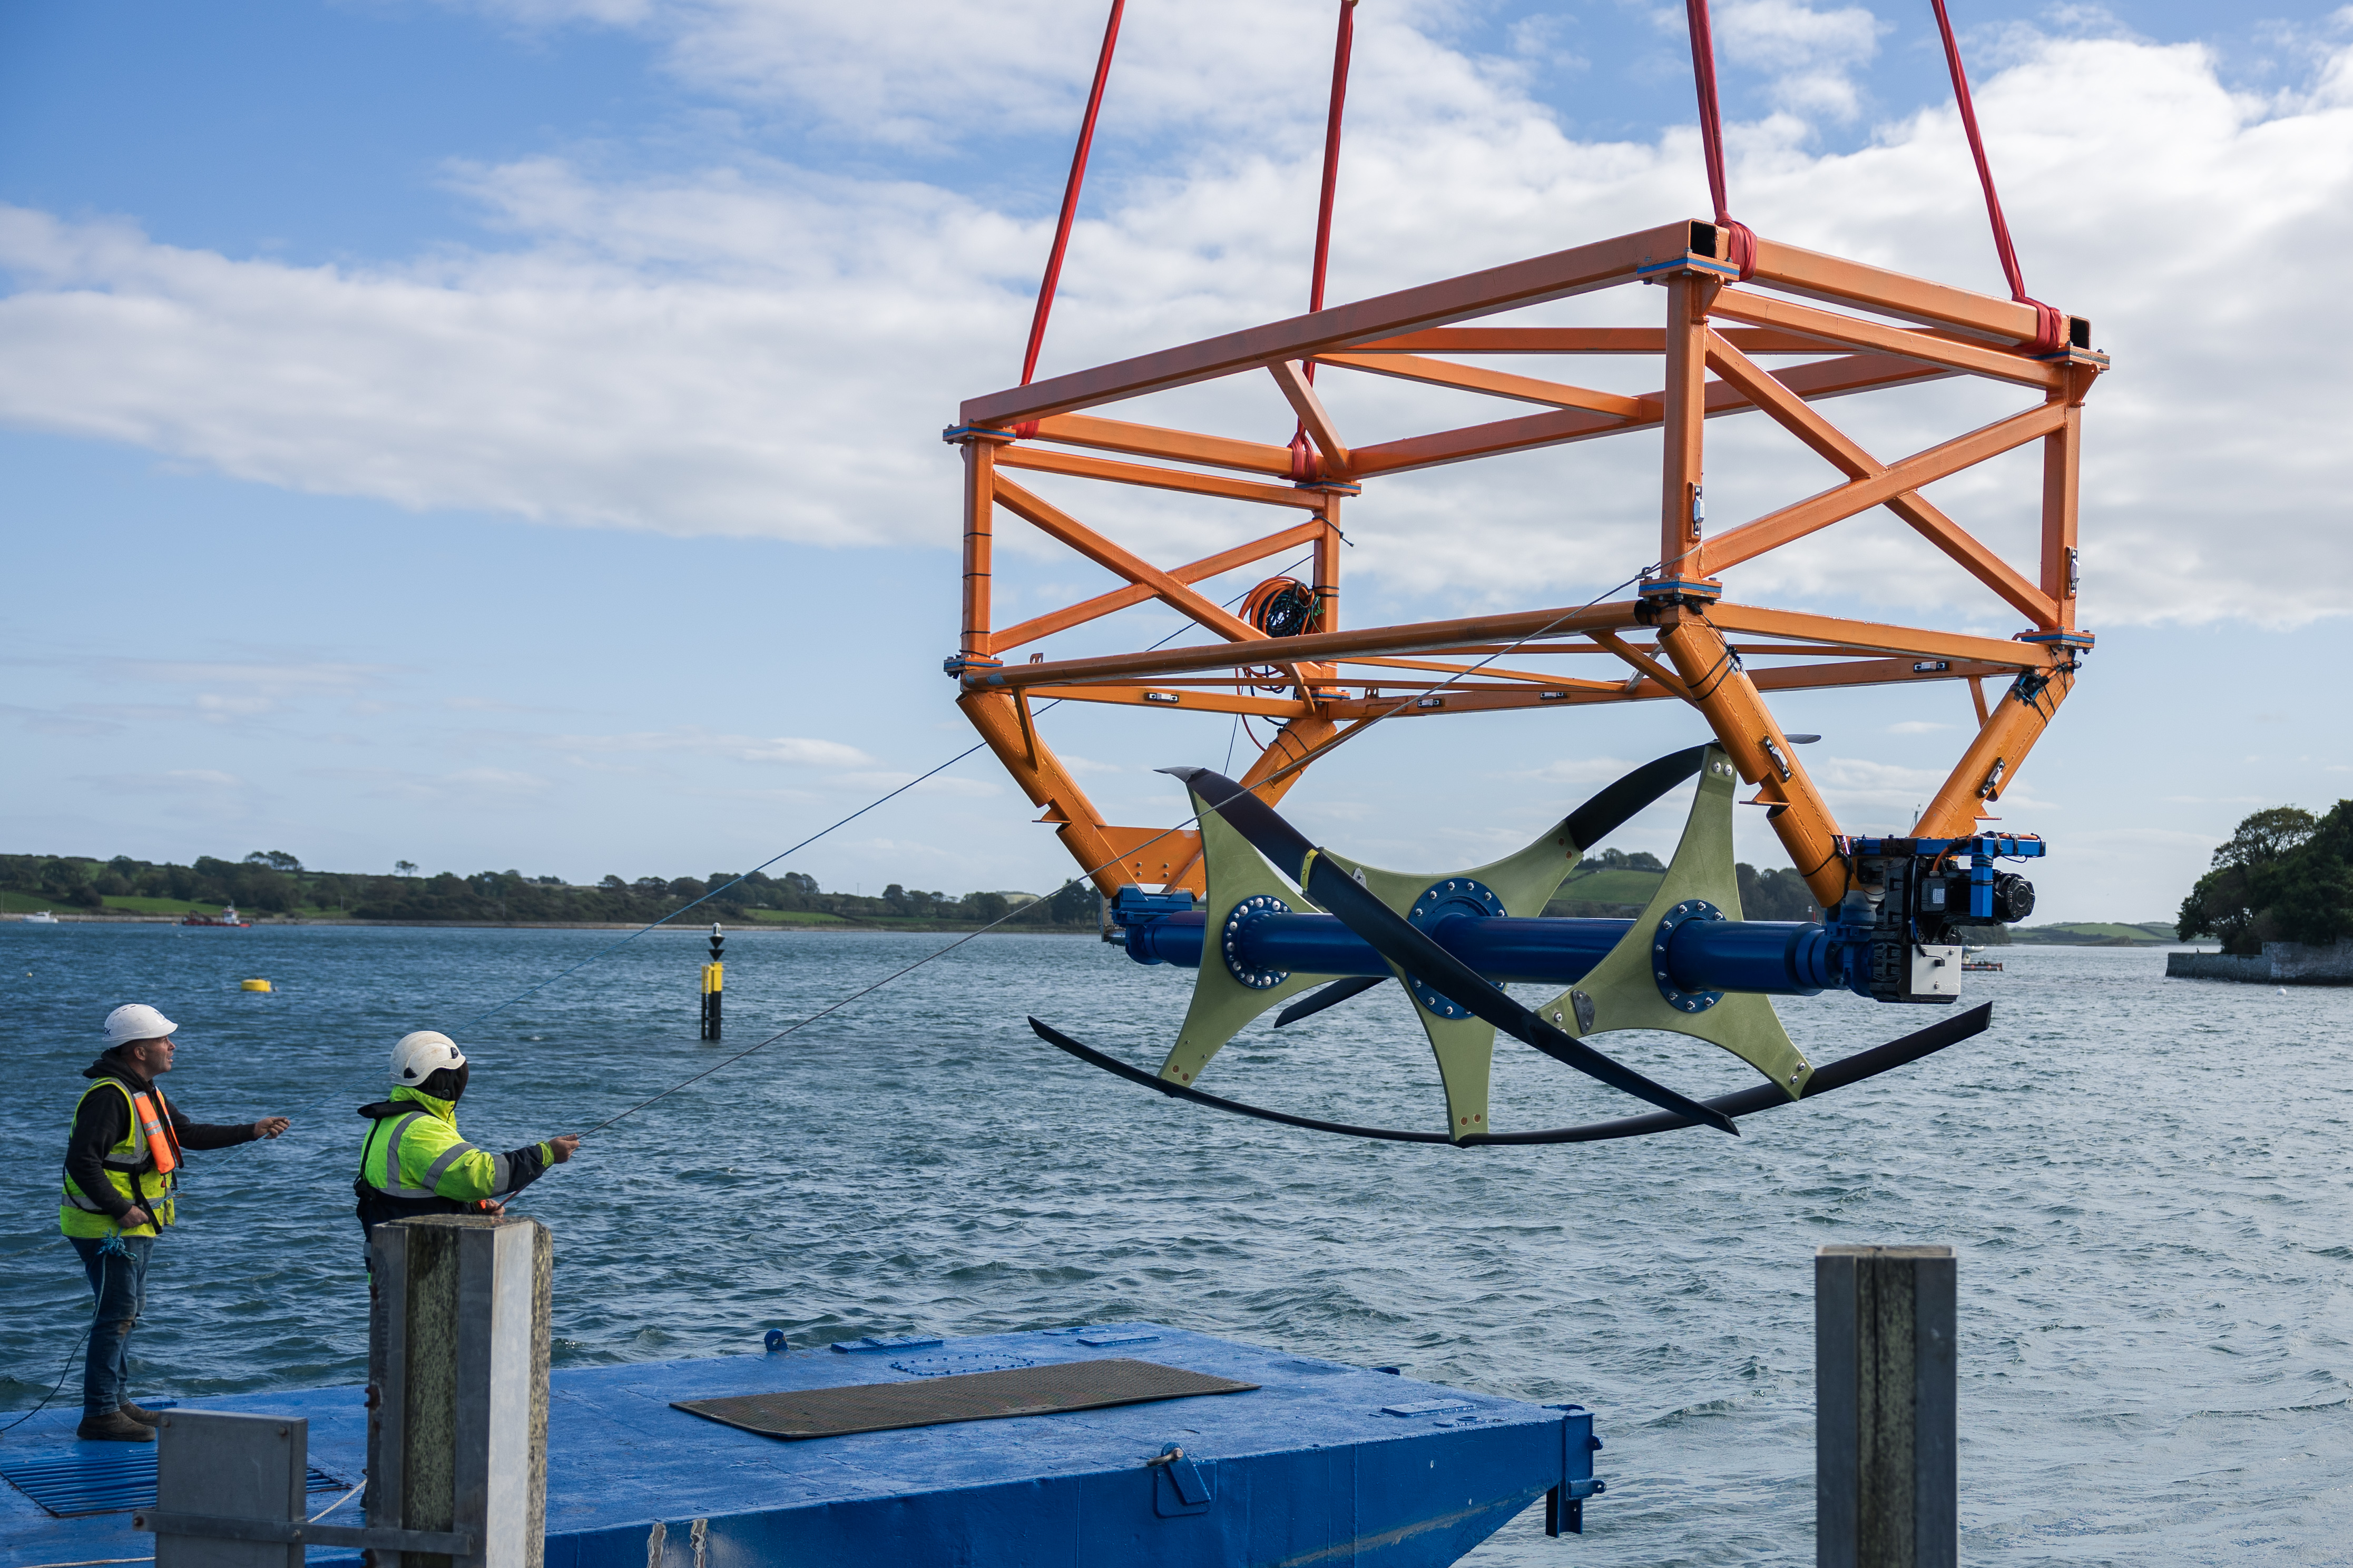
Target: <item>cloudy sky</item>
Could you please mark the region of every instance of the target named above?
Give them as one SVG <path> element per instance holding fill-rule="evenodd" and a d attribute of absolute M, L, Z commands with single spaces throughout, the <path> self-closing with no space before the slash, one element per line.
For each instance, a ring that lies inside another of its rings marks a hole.
<path fill-rule="evenodd" d="M 971 743 L 938 662 L 955 646 L 956 464 L 935 437 L 962 398 L 1011 383 L 1101 21 L 1100 1 L 501 0 L 181 7 L 96 1 L 0 11 L 0 489 L 10 588 L 0 634 L 3 849 L 177 858 L 285 848 L 314 866 L 665 876 L 746 868 Z M 2084 473 L 2084 613 L 2100 649 L 2006 805 L 2009 824 L 2050 837 L 2042 912 L 2058 918 L 2162 918 L 2235 820 L 2255 806 L 2353 795 L 2341 672 L 2353 647 L 2342 267 L 2353 211 L 2353 9 L 1957 3 L 1993 155 L 2031 289 L 2093 323 L 2117 366 L 2093 397 Z M 1335 301 L 1705 212 L 1681 9 L 1637 0 L 1363 0 L 1333 268 Z M 1332 20 L 1329 0 L 1134 0 L 1043 374 L 1302 309 Z M 2002 291 L 1925 4 L 1730 0 L 1719 7 L 1736 214 L 1771 237 Z M 1356 623 L 1588 599 L 1643 564 L 1657 447 L 1630 438 L 1394 481 L 1351 509 L 1347 618 Z M 1526 838 L 1623 766 L 1697 737 L 1691 716 L 1646 710 L 1389 726 L 1333 759 L 1293 800 L 1312 832 L 1391 865 L 1466 864 Z M 792 860 L 828 887 L 1047 888 L 1071 869 L 984 753 Z M 1901 829 L 1965 741 L 1966 696 L 1944 689 L 1789 700 L 1782 709 L 1848 827 Z M 1883 515 L 1849 523 L 1735 575 L 1736 597 L 2010 633 L 2012 618 Z M 1183 813 L 1163 765 L 1250 756 L 1229 723 L 1062 708 L 1043 721 L 1115 821 L 1169 824 Z M 1713 428 L 1709 501 L 1719 524 L 1821 487 L 1828 473 L 1768 426 Z M 1937 386 L 1834 411 L 1881 451 L 1924 446 L 2002 408 L 1981 390 Z M 1087 515 L 1163 561 L 1208 554 L 1251 521 L 1123 496 Z M 2032 475 L 2000 463 L 1934 494 L 1990 542 L 2026 547 Z M 1371 377 L 1326 388 L 1352 428 L 1393 430 L 1470 411 Z M 1010 616 L 1101 584 L 1082 563 L 1008 545 L 999 605 Z M 1288 438 L 1271 386 L 1156 405 L 1230 433 Z M 1104 635 L 1138 647 L 1176 624 L 1141 609 Z M 1630 826 L 1626 847 L 1671 847 L 1673 811 Z M 1744 820 L 1744 852 L 1779 864 L 1778 846 Z M 1575 319 L 1634 321 L 1632 298 Z"/>

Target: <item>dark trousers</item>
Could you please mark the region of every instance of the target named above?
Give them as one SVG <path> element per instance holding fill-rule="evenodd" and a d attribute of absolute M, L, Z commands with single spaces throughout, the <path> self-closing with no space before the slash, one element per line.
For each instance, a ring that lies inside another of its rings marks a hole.
<path fill-rule="evenodd" d="M 88 1343 L 83 1392 L 84 1416 L 102 1416 L 121 1407 L 127 1396 L 128 1344 L 143 1306 L 144 1278 L 155 1239 L 152 1237 L 115 1237 L 103 1238 L 69 1237 L 82 1261 L 97 1303 Z"/>

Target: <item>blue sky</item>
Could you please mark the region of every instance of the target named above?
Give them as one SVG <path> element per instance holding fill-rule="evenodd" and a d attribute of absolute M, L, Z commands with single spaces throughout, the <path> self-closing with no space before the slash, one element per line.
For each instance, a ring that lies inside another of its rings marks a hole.
<path fill-rule="evenodd" d="M 1090 5 L 839 8 L 775 0 L 12 7 L 0 14 L 0 508 L 14 590 L 0 642 L 6 848 L 174 858 L 283 847 L 312 865 L 630 876 L 742 868 L 970 743 L 937 662 L 954 641 L 955 464 L 933 437 L 959 398 L 1009 381 L 1102 13 Z M 1958 5 L 2030 283 L 2099 323 L 2119 367 L 2093 400 L 2085 508 L 2086 616 L 2103 637 L 2085 680 L 2027 771 L 2010 820 L 2053 839 L 2043 910 L 2059 918 L 2160 918 L 2246 810 L 2353 794 L 2337 675 L 2350 653 L 2342 315 L 2327 265 L 2348 224 L 2348 12 Z M 1339 299 L 1701 211 L 1680 7 L 1365 3 L 1333 287 Z M 1135 3 L 1047 372 L 1296 310 L 1304 273 L 1330 16 L 1324 5 Z M 1750 0 L 1719 9 L 1738 210 L 1767 233 L 1998 289 L 1925 8 Z M 1638 566 L 1641 462 L 1580 449 L 1402 484 L 1352 513 L 1352 620 L 1584 599 Z M 1535 831 L 1623 764 L 1689 741 L 1691 721 L 1656 710 L 1588 718 L 1390 727 L 1327 763 L 1296 806 L 1333 843 L 1396 865 L 1471 862 Z M 1049 887 L 1069 868 L 984 754 L 795 861 L 828 886 Z M 1811 698 L 1786 705 L 1850 826 L 1897 826 L 1960 746 L 1966 699 L 1941 691 Z M 1886 528 L 1734 592 L 1853 613 L 2013 629 Z M 1064 710 L 1045 721 L 1118 821 L 1167 823 L 1182 812 L 1158 765 L 1224 760 L 1230 727 Z M 1166 560 L 1198 552 L 1184 519 L 1138 504 L 1104 520 Z M 1746 434 L 1725 436 L 1763 499 L 1819 478 Z M 1008 602 L 1093 583 L 1049 558 L 1012 558 Z M 1988 538 L 2021 539 L 2015 508 L 1975 495 Z M 1969 405 L 1955 400 L 1885 420 L 1886 442 Z M 1672 812 L 1630 827 L 1628 847 L 1669 847 Z M 1139 611 L 1120 636 L 1146 642 L 1174 624 Z"/>

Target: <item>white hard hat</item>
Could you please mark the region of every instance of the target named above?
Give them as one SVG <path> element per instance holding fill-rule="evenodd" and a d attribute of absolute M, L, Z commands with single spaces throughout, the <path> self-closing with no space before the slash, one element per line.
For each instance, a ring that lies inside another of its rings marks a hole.
<path fill-rule="evenodd" d="M 104 1026 L 110 1048 L 132 1041 L 169 1037 L 176 1031 L 176 1025 L 153 1007 L 141 1003 L 118 1006 L 107 1016 Z"/>
<path fill-rule="evenodd" d="M 467 1059 L 448 1037 L 435 1031 L 417 1031 L 403 1037 L 392 1050 L 390 1077 L 394 1083 L 413 1087 L 420 1084 L 438 1069 L 462 1067 Z"/>

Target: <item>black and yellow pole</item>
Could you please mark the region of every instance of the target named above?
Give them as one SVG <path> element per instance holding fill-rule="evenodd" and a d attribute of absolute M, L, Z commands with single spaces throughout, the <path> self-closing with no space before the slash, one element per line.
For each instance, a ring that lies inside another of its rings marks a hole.
<path fill-rule="evenodd" d="M 722 1001 L 723 990 L 723 965 L 721 961 L 724 940 L 722 925 L 714 921 L 710 935 L 711 961 L 702 967 L 702 1013 L 701 1037 L 710 1042 L 722 1038 Z"/>

